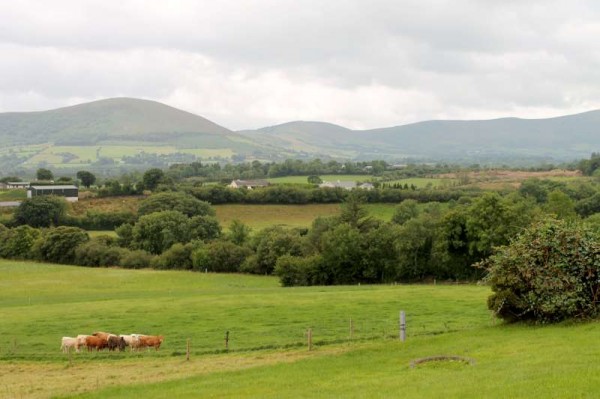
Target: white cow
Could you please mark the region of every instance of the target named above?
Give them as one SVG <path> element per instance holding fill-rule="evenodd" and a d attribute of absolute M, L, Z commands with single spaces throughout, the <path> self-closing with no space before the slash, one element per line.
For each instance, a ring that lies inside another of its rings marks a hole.
<path fill-rule="evenodd" d="M 79 351 L 77 343 L 77 338 L 67 337 L 62 337 L 61 344 L 61 349 L 64 353 L 68 352 L 70 348 L 75 348 L 76 352 L 80 352 Z"/>
<path fill-rule="evenodd" d="M 140 341 L 141 334 L 131 334 L 127 335 L 120 335 L 125 341 L 128 346 L 130 346 L 131 350 L 132 351 L 139 347 Z"/>
<path fill-rule="evenodd" d="M 76 351 L 79 352 L 79 348 L 87 346 L 86 345 L 86 338 L 90 335 L 83 335 L 81 334 L 76 336 L 77 342 Z"/>

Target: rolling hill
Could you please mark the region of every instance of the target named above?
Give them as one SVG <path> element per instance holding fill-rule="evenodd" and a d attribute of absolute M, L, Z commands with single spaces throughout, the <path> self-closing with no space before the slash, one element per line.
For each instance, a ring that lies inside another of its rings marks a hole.
<path fill-rule="evenodd" d="M 158 166 L 197 159 L 214 161 L 277 160 L 288 158 L 335 158 L 359 160 L 384 159 L 390 161 L 412 160 L 475 163 L 556 162 L 588 157 L 591 152 L 600 150 L 600 111 L 543 119 L 506 118 L 490 120 L 437 120 L 369 130 L 352 130 L 332 123 L 296 121 L 254 130 L 232 131 L 200 116 L 153 101 L 130 98 L 113 98 L 53 110 L 37 112 L 0 113 L 0 168 L 13 170 L 15 166 L 34 167 L 80 168 L 91 165 L 103 169 L 134 163 L 140 167 L 151 164 Z"/>
<path fill-rule="evenodd" d="M 543 119 L 504 118 L 491 120 L 474 120 L 470 121 L 448 120 L 428 121 L 392 127 L 367 130 L 351 130 L 340 126 L 317 122 L 293 122 L 252 131 L 239 132 L 250 137 L 259 137 L 263 140 L 270 140 L 280 146 L 295 148 L 318 148 L 321 153 L 340 155 L 344 154 L 350 158 L 367 159 L 381 158 L 388 159 L 415 158 L 438 160 L 501 159 L 525 159 L 530 158 L 556 160 L 567 160 L 575 158 L 587 157 L 591 152 L 600 150 L 600 111 L 592 111 L 579 114 Z"/>

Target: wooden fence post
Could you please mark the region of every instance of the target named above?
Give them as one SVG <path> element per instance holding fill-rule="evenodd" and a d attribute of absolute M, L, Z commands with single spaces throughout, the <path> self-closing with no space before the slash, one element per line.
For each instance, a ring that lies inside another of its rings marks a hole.
<path fill-rule="evenodd" d="M 190 359 L 190 340 L 188 337 L 186 344 L 186 361 L 189 361 Z"/>
<path fill-rule="evenodd" d="M 402 342 L 405 342 L 406 338 L 406 324 L 405 313 L 404 311 L 400 311 L 400 326 L 399 337 Z"/>
<path fill-rule="evenodd" d="M 311 351 L 312 349 L 312 330 L 310 327 L 307 332 L 307 338 L 308 350 Z"/>

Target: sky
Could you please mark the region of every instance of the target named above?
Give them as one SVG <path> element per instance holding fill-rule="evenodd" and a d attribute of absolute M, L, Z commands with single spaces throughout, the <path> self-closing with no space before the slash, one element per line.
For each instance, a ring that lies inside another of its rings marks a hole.
<path fill-rule="evenodd" d="M 385 127 L 432 119 L 487 119 L 509 116 L 539 118 L 576 113 L 600 108 L 600 1 L 507 0 L 325 0 L 168 0 L 18 0 L 0 0 L 0 112 L 47 110 L 105 98 L 132 97 L 154 100 L 194 113 L 234 130 L 258 128 L 296 120 L 325 121 L 356 129 Z"/>

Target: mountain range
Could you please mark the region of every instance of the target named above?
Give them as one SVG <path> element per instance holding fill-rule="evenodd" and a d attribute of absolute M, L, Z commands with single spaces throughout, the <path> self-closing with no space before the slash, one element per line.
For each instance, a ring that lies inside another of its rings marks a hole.
<path fill-rule="evenodd" d="M 600 150 L 600 110 L 571 115 L 544 119 L 505 118 L 489 120 L 436 120 L 368 130 L 353 130 L 326 122 L 295 121 L 254 130 L 233 131 L 200 116 L 153 101 L 130 98 L 114 98 L 46 111 L 0 113 L 0 142 L 4 148 L 42 144 L 61 146 L 101 146 L 105 145 L 132 146 L 170 146 L 181 149 L 202 149 L 227 150 L 241 159 L 279 159 L 287 157 L 355 159 L 359 160 L 384 159 L 392 161 L 409 159 L 478 162 L 483 160 L 540 159 L 555 161 L 587 157 L 591 152 Z"/>

